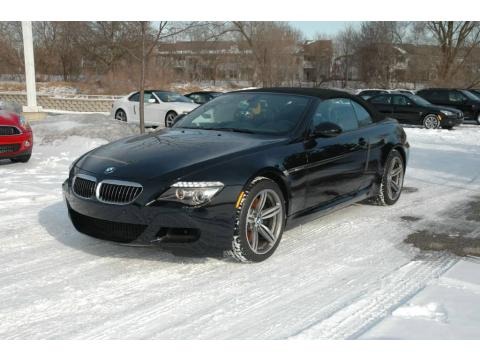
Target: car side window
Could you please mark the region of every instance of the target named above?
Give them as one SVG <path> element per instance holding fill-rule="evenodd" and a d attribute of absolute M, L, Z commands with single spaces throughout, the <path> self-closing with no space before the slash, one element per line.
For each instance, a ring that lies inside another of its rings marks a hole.
<path fill-rule="evenodd" d="M 140 93 L 136 93 L 132 95 L 131 95 L 129 99 L 129 101 L 138 102 L 139 102 L 140 97 Z"/>
<path fill-rule="evenodd" d="M 313 117 L 313 122 L 312 124 L 314 128 L 325 122 L 331 122 L 337 124 L 344 132 L 358 129 L 359 126 L 353 105 L 349 99 L 340 98 L 336 99 L 331 99 L 323 101 L 318 105 Z"/>
<path fill-rule="evenodd" d="M 460 92 L 458 91 L 449 91 L 449 101 L 453 102 L 454 103 L 459 103 L 463 102 L 467 100 L 467 97 Z"/>
<path fill-rule="evenodd" d="M 407 97 L 400 95 L 394 95 L 393 98 L 393 103 L 394 105 L 403 106 L 407 106 L 411 104 L 411 103 Z"/>
<path fill-rule="evenodd" d="M 358 122 L 360 126 L 367 126 L 372 123 L 372 118 L 370 114 L 363 106 L 359 104 L 355 101 L 351 101 L 351 103 L 354 109 Z"/>
<path fill-rule="evenodd" d="M 144 102 L 147 103 L 148 103 L 150 99 L 154 99 L 156 103 L 157 101 L 157 100 L 151 92 L 145 92 L 144 95 Z"/>
<path fill-rule="evenodd" d="M 391 96 L 389 95 L 383 95 L 379 96 L 375 96 L 377 97 L 370 99 L 371 103 L 376 104 L 388 105 L 391 104 Z"/>

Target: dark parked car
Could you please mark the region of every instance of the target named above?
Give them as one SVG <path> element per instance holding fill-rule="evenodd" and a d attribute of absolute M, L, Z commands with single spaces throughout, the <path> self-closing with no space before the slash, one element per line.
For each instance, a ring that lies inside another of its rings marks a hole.
<path fill-rule="evenodd" d="M 78 231 L 99 238 L 123 242 L 137 242 L 162 245 L 167 248 L 186 247 L 226 253 L 241 261 L 261 261 L 269 257 L 278 246 L 287 221 L 292 227 L 296 219 L 315 213 L 320 214 L 369 198 L 382 205 L 393 205 L 400 198 L 409 149 L 405 132 L 396 120 L 385 117 L 360 98 L 343 92 L 317 89 L 274 88 L 241 91 L 225 94 L 183 116 L 170 128 L 127 138 L 102 146 L 84 155 L 74 162 L 63 187 L 70 218 Z"/>
<path fill-rule="evenodd" d="M 387 94 L 388 92 L 389 91 L 378 89 L 367 89 L 369 90 L 364 90 L 360 91 L 357 95 L 361 97 L 365 100 L 367 100 L 371 97 L 381 94 Z"/>
<path fill-rule="evenodd" d="M 430 89 L 424 89 L 417 92 L 418 95 L 424 98 L 433 104 L 455 108 L 462 111 L 464 114 L 465 119 L 474 119 L 480 125 L 480 99 L 468 91 L 464 90 L 454 89 L 432 88 Z"/>
<path fill-rule="evenodd" d="M 447 107 L 434 105 L 423 98 L 415 95 L 396 93 L 377 95 L 368 100 L 377 110 L 386 115 L 394 117 L 401 123 L 406 124 L 422 125 L 428 129 L 443 128 L 450 129 L 463 123 L 463 115 L 461 111 L 456 109 Z"/>
<path fill-rule="evenodd" d="M 468 89 L 468 91 L 477 97 L 480 98 L 480 89 Z"/>
<path fill-rule="evenodd" d="M 203 104 L 217 97 L 222 94 L 221 92 L 207 91 L 201 91 L 199 92 L 195 92 L 188 94 L 184 95 L 187 97 L 191 99 L 196 103 L 199 104 Z"/>

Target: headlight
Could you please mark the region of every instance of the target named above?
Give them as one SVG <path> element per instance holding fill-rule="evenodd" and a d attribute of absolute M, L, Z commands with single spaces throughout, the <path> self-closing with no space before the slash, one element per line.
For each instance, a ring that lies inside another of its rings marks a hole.
<path fill-rule="evenodd" d="M 27 127 L 28 123 L 26 119 L 23 115 L 20 115 L 19 118 L 20 125 L 23 127 Z"/>
<path fill-rule="evenodd" d="M 441 110 L 441 114 L 442 113 L 447 116 L 453 116 L 454 114 L 453 112 L 445 110 Z"/>
<path fill-rule="evenodd" d="M 220 182 L 178 182 L 170 186 L 168 190 L 158 197 L 157 200 L 164 201 L 171 201 L 178 202 L 192 206 L 200 205 L 209 202 L 224 186 L 224 184 Z"/>

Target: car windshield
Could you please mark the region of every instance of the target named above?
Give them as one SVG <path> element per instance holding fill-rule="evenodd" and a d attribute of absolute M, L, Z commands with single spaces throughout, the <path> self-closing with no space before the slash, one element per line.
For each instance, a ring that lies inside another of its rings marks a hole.
<path fill-rule="evenodd" d="M 174 92 L 160 91 L 154 91 L 155 95 L 163 102 L 181 102 L 192 103 L 192 100 L 187 97 L 184 96 Z"/>
<path fill-rule="evenodd" d="M 423 106 L 431 106 L 432 104 L 428 101 L 421 97 L 417 95 L 407 95 L 408 98 L 412 100 L 412 101 L 418 105 Z"/>
<path fill-rule="evenodd" d="M 480 98 L 473 93 L 469 91 L 464 90 L 461 92 L 471 100 L 476 100 L 476 101 L 480 100 Z"/>
<path fill-rule="evenodd" d="M 255 93 L 235 93 L 223 95 L 214 99 L 186 115 L 174 125 L 175 128 L 187 128 L 230 131 L 278 135 L 285 134 L 292 130 L 298 123 L 306 109 L 310 101 L 309 97 L 284 94 L 260 93 Z"/>

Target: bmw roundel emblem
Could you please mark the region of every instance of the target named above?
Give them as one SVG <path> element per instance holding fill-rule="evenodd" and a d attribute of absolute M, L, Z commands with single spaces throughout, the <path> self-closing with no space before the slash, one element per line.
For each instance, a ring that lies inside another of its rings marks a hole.
<path fill-rule="evenodd" d="M 116 169 L 115 167 L 109 167 L 104 170 L 104 174 L 109 174 L 113 173 Z"/>

